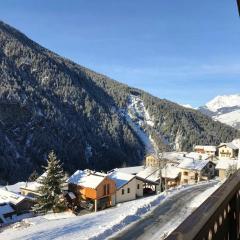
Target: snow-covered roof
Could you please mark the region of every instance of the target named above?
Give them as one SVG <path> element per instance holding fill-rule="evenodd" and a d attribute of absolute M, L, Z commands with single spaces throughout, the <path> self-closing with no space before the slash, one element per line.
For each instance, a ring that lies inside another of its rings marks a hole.
<path fill-rule="evenodd" d="M 222 143 L 217 147 L 219 148 L 223 146 L 226 146 L 232 149 L 237 150 L 238 148 L 236 145 L 231 142 L 227 143 Z"/>
<path fill-rule="evenodd" d="M 165 167 L 162 170 L 162 177 L 164 178 L 175 179 L 179 176 L 180 170 L 177 166 L 177 165 L 171 163 L 167 163 Z"/>
<path fill-rule="evenodd" d="M 106 174 L 102 173 L 92 172 L 94 171 L 87 170 L 81 171 L 83 170 L 78 170 L 66 181 L 69 183 L 70 183 L 82 186 L 87 188 L 91 188 L 96 189 L 99 184 L 103 181 L 106 176 Z"/>
<path fill-rule="evenodd" d="M 157 182 L 160 178 L 159 168 L 157 167 L 148 167 L 146 168 L 142 171 L 137 174 L 137 178 L 138 177 L 141 179 L 143 179 L 147 181 L 153 182 Z"/>
<path fill-rule="evenodd" d="M 176 161 L 180 158 L 184 156 L 184 155 L 188 153 L 186 152 L 164 152 L 163 154 L 163 158 L 171 161 Z"/>
<path fill-rule="evenodd" d="M 219 160 L 216 166 L 216 169 L 221 169 L 225 170 L 232 166 L 236 166 L 237 168 L 238 160 L 233 160 L 227 159 L 225 160 Z"/>
<path fill-rule="evenodd" d="M 167 163 L 161 170 L 161 175 L 160 173 L 160 169 L 157 167 L 148 167 L 146 168 L 142 171 L 137 174 L 137 178 L 138 176 L 141 180 L 142 179 L 152 182 L 157 182 L 160 178 L 160 174 L 163 178 L 176 179 L 179 175 L 180 169 L 178 168 L 176 164 L 171 163 Z"/>
<path fill-rule="evenodd" d="M 46 171 L 36 179 L 36 181 L 31 182 L 27 182 L 19 188 L 30 190 L 28 191 L 38 192 L 39 188 L 42 185 L 39 182 L 45 177 L 47 176 L 47 171 Z"/>
<path fill-rule="evenodd" d="M 112 179 L 116 184 L 117 189 L 118 189 L 125 185 L 129 182 L 134 178 L 135 178 L 135 176 L 131 174 L 126 173 L 118 171 L 113 171 L 108 174 L 108 177 Z"/>
<path fill-rule="evenodd" d="M 148 167 L 146 168 L 137 174 L 137 177 L 144 179 L 146 179 L 152 175 L 159 170 L 158 169 L 157 167 Z"/>
<path fill-rule="evenodd" d="M 185 155 L 187 158 L 191 158 L 195 160 L 206 160 L 210 158 L 211 157 L 207 154 L 203 154 L 194 152 L 191 152 Z"/>
<path fill-rule="evenodd" d="M 21 186 L 21 189 L 26 189 L 30 191 L 37 192 L 38 191 L 40 186 L 42 185 L 36 181 L 33 182 L 26 182 L 25 185 Z"/>
<path fill-rule="evenodd" d="M 185 169 L 193 170 L 197 170 L 199 171 L 203 169 L 209 162 L 208 160 L 196 160 L 189 158 L 184 158 L 180 164 L 179 163 L 178 168 Z"/>
<path fill-rule="evenodd" d="M 6 190 L 0 189 L 0 204 L 3 203 L 10 203 L 14 205 L 16 205 L 22 201 L 23 200 L 27 198 L 29 198 L 20 194 L 14 193 Z"/>
<path fill-rule="evenodd" d="M 114 169 L 114 170 L 129 174 L 135 175 L 144 169 L 144 166 L 143 165 L 141 166 L 127 167 Z"/>
<path fill-rule="evenodd" d="M 10 191 L 16 193 L 20 193 L 20 188 L 24 186 L 25 186 L 26 183 L 24 182 L 18 182 L 18 183 L 11 185 L 7 185 L 3 187 L 1 187 L 2 189 Z"/>
<path fill-rule="evenodd" d="M 196 149 L 203 149 L 204 151 L 208 151 L 215 152 L 216 150 L 216 146 L 201 145 L 197 145 L 193 148 Z"/>

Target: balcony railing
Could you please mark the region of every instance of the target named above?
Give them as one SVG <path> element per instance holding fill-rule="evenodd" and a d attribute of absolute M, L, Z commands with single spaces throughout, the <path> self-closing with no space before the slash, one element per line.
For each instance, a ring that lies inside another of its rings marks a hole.
<path fill-rule="evenodd" d="M 224 183 L 202 204 L 175 230 L 165 239 L 169 240 L 236 240 L 240 240 L 240 170 L 239 170 L 235 173 Z"/>

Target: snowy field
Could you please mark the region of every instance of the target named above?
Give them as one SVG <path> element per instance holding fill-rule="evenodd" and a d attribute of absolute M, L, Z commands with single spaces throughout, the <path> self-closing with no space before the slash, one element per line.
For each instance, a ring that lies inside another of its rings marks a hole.
<path fill-rule="evenodd" d="M 106 239 L 130 224 L 142 218 L 146 214 L 153 210 L 157 206 L 165 201 L 170 197 L 186 189 L 194 188 L 194 185 L 190 186 L 180 187 L 168 191 L 168 193 L 163 193 L 149 197 L 120 204 L 118 204 L 115 208 L 111 208 L 103 211 L 82 216 L 74 216 L 71 214 L 64 214 L 47 216 L 43 217 L 41 216 L 24 220 L 20 223 L 15 223 L 12 227 L 7 229 L 0 234 L 0 239 L 3 240 L 9 239 L 10 240 L 45 240 L 56 239 L 60 240 L 64 239 L 75 240 L 93 239 L 97 240 Z M 203 193 L 190 204 L 192 210 L 199 205 L 218 187 L 214 187 Z M 169 232 L 173 226 L 172 224 L 168 229 L 164 229 L 165 232 Z M 183 219 L 176 219 L 176 221 L 179 225 Z M 204 185 L 209 183 L 200 183 Z"/>

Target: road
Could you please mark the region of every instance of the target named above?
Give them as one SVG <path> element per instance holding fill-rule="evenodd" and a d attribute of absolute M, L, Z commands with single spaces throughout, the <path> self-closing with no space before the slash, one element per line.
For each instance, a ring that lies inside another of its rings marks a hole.
<path fill-rule="evenodd" d="M 110 238 L 116 240 L 147 240 L 164 239 L 164 234 L 169 231 L 169 229 L 173 230 L 194 210 L 188 206 L 192 199 L 205 190 L 217 183 L 210 183 L 206 185 L 198 185 L 193 188 L 187 189 L 176 194 L 170 197 L 166 201 L 161 204 L 151 213 L 141 220 L 137 222 L 126 228 L 114 237 Z"/>

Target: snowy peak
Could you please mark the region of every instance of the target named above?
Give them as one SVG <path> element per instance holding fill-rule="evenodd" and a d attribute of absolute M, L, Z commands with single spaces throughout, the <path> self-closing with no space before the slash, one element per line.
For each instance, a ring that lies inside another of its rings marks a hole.
<path fill-rule="evenodd" d="M 204 106 L 199 108 L 198 110 L 202 112 L 204 114 L 209 116 L 213 118 L 213 120 L 221 122 L 237 129 L 240 129 L 240 94 L 236 94 L 232 95 L 228 95 L 218 96 L 209 102 Z"/>
<path fill-rule="evenodd" d="M 191 109 L 195 109 L 189 104 L 181 104 L 183 107 Z"/>
<path fill-rule="evenodd" d="M 240 108 L 240 94 L 236 94 L 234 95 L 228 95 L 218 96 L 216 97 L 212 100 L 206 104 L 207 109 L 213 112 L 217 112 L 218 110 L 222 108 L 233 107 L 239 106 Z"/>

